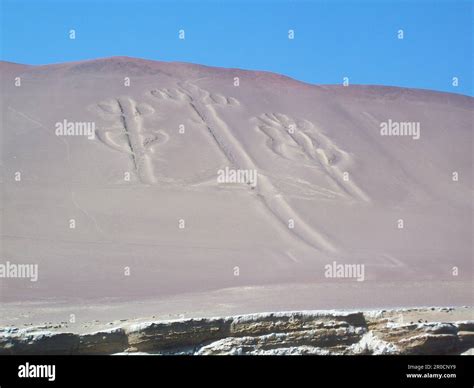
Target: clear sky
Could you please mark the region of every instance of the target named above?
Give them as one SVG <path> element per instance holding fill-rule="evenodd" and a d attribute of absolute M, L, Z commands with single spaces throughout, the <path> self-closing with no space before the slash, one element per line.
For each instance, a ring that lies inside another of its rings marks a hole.
<path fill-rule="evenodd" d="M 1 0 L 1 60 L 32 64 L 45 64 L 122 55 L 156 60 L 189 62 L 216 66 L 273 71 L 307 82 L 319 84 L 341 83 L 346 75 L 352 84 L 378 84 L 431 89 L 473 95 L 473 1 L 327 1 L 270 0 L 240 1 L 91 1 Z M 70 40 L 68 34 L 70 29 L 76 30 L 76 40 Z M 179 29 L 185 30 L 185 40 L 178 40 Z M 452 77 L 459 77 L 459 87 L 452 86 Z M 294 40 L 287 39 L 290 28 L 295 31 Z M 398 39 L 398 30 L 403 30 L 405 39 Z"/>

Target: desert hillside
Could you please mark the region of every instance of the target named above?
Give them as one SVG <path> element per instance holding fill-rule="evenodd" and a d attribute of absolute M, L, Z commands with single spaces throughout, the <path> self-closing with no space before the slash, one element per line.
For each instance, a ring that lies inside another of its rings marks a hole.
<path fill-rule="evenodd" d="M 270 73 L 118 57 L 38 67 L 1 62 L 2 88 L 2 210 L 1 241 L 3 262 L 38 264 L 38 279 L 2 278 L 0 298 L 4 308 L 0 324 L 42 323 L 48 306 L 55 319 L 75 314 L 80 321 L 84 309 L 100 315 L 115 303 L 120 303 L 115 318 L 146 315 L 150 305 L 161 311 L 198 315 L 210 310 L 219 315 L 261 311 L 471 304 L 473 187 L 472 154 L 474 99 L 466 96 L 422 90 L 374 86 L 315 86 Z"/>

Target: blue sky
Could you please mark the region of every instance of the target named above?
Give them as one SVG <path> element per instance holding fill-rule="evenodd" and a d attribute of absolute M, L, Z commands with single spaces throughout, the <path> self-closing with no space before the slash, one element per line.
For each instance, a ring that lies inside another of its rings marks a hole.
<path fill-rule="evenodd" d="M 349 77 L 351 84 L 376 84 L 431 89 L 473 95 L 473 1 L 301 1 L 295 0 L 275 1 L 91 1 L 1 0 L 1 60 L 32 64 L 45 64 L 121 55 L 167 61 L 181 61 L 217 66 L 271 71 L 284 74 L 303 81 L 319 84 L 342 83 L 343 77 Z M 76 29 L 76 40 L 70 40 L 68 34 L 70 29 Z M 186 40 L 178 40 L 179 29 L 185 29 Z M 459 87 L 452 86 L 452 77 L 459 77 Z M 294 40 L 288 39 L 288 29 L 295 30 Z M 404 40 L 397 39 L 397 31 L 404 30 Z"/>

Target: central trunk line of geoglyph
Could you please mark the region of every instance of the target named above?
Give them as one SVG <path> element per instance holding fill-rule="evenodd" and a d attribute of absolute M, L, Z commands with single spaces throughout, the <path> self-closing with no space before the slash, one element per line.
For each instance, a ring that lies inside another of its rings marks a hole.
<path fill-rule="evenodd" d="M 226 123 L 221 119 L 213 106 L 209 104 L 204 104 L 200 99 L 195 97 L 190 89 L 197 89 L 198 92 L 203 92 L 197 86 L 189 85 L 192 88 L 181 86 L 182 90 L 189 98 L 189 103 L 191 107 L 198 115 L 228 160 L 238 169 L 258 170 L 256 165 L 237 139 L 233 136 L 232 132 Z M 294 235 L 316 249 L 330 253 L 338 252 L 334 245 L 330 242 L 328 237 L 315 230 L 308 224 L 296 213 L 278 190 L 273 185 L 268 177 L 264 175 L 259 175 L 259 182 L 256 189 L 262 201 L 265 205 L 276 218 L 287 227 L 286 231 L 291 231 L 288 227 L 288 223 L 291 218 L 294 222 Z"/>
<path fill-rule="evenodd" d="M 121 121 L 124 128 L 126 138 L 129 146 L 134 167 L 141 182 L 151 184 L 156 181 L 153 171 L 152 163 L 143 146 L 143 141 L 141 133 L 143 126 L 143 120 L 133 100 L 126 98 L 119 98 L 117 101 L 120 112 Z"/>

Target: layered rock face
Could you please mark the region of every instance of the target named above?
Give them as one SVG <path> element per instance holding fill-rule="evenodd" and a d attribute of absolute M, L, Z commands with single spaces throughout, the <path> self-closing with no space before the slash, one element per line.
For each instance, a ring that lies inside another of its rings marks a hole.
<path fill-rule="evenodd" d="M 254 314 L 221 318 L 207 318 L 133 323 L 124 321 L 120 326 L 91 333 L 67 333 L 60 330 L 36 327 L 26 329 L 4 328 L 0 330 L 0 354 L 141 354 L 248 355 L 272 355 L 311 354 L 315 355 L 400 354 L 455 354 L 468 353 L 474 346 L 474 321 L 430 322 L 420 319 L 416 322 L 401 322 L 400 318 L 409 311 L 422 316 L 428 309 L 356 312 L 320 311 Z M 447 312 L 451 309 L 437 309 Z"/>

